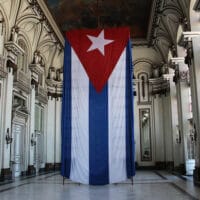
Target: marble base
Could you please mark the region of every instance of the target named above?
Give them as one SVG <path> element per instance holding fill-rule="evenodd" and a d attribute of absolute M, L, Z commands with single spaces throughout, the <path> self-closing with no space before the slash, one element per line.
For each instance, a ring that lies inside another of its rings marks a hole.
<path fill-rule="evenodd" d="M 54 163 L 46 163 L 45 166 L 45 170 L 46 172 L 53 171 L 55 170 L 55 166 Z"/>
<path fill-rule="evenodd" d="M 185 164 L 180 164 L 179 166 L 175 166 L 174 169 L 174 171 L 178 173 L 178 174 L 185 175 L 186 173 L 186 168 Z"/>
<path fill-rule="evenodd" d="M 173 170 L 174 168 L 174 162 L 173 161 L 169 161 L 165 162 L 161 161 L 160 162 L 156 162 L 155 166 L 156 164 L 155 168 L 158 170 Z"/>
<path fill-rule="evenodd" d="M 61 169 L 61 163 L 55 163 L 54 168 L 57 172 L 58 171 Z"/>
<path fill-rule="evenodd" d="M 28 168 L 27 175 L 36 175 L 36 170 L 34 166 L 33 165 L 29 165 Z"/>
<path fill-rule="evenodd" d="M 136 163 L 136 169 L 143 170 L 170 170 L 170 171 L 174 170 L 174 163 L 173 161 L 169 161 L 165 162 L 161 161 L 160 162 L 156 162 L 154 166 L 139 166 L 137 162 Z"/>
<path fill-rule="evenodd" d="M 198 167 L 196 166 L 194 170 L 193 177 L 194 184 L 200 186 L 200 167 Z"/>
<path fill-rule="evenodd" d="M 1 170 L 0 181 L 11 180 L 12 178 L 12 170 L 11 172 L 10 168 L 5 168 L 7 169 L 3 169 Z"/>

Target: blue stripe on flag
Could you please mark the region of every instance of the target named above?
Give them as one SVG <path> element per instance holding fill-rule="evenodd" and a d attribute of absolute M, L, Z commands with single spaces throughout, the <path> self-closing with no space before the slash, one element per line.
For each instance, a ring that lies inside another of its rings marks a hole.
<path fill-rule="evenodd" d="M 130 39 L 129 41 L 126 48 L 126 159 L 127 177 L 129 178 L 135 175 L 135 171 L 134 154 L 135 153 L 134 146 L 134 134 L 133 109 L 133 100 L 132 81 L 132 70 L 133 72 L 132 65 L 132 59 L 131 48 Z"/>
<path fill-rule="evenodd" d="M 62 109 L 62 157 L 61 174 L 66 177 L 68 178 L 70 177 L 71 159 L 71 47 L 67 40 L 65 42 L 64 67 L 64 73 L 63 90 Z"/>
<path fill-rule="evenodd" d="M 106 85 L 103 90 L 99 93 L 95 90 L 92 84 L 90 82 L 89 91 L 89 172 L 90 170 L 89 178 L 89 183 L 93 185 L 95 185 L 108 184 L 109 182 L 108 149 L 108 86 Z"/>

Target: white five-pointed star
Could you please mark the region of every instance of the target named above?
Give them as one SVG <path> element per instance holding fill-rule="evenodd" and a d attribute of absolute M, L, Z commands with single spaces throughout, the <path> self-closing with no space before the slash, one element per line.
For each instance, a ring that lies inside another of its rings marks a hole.
<path fill-rule="evenodd" d="M 115 40 L 109 40 L 104 38 L 104 31 L 103 29 L 97 37 L 96 37 L 88 35 L 86 36 L 91 40 L 92 44 L 87 51 L 88 52 L 93 50 L 98 49 L 103 56 L 104 56 L 104 49 L 105 45 L 107 45 L 113 42 Z"/>

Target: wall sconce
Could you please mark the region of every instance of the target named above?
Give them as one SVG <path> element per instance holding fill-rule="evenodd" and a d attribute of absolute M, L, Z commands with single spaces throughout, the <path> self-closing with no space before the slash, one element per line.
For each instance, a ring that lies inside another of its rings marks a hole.
<path fill-rule="evenodd" d="M 6 138 L 6 144 L 11 144 L 13 140 L 14 139 L 10 136 L 9 129 L 8 127 L 7 129 L 6 136 L 5 140 Z"/>
<path fill-rule="evenodd" d="M 35 146 L 36 144 L 35 138 L 34 137 L 32 132 L 31 141 L 31 146 Z"/>

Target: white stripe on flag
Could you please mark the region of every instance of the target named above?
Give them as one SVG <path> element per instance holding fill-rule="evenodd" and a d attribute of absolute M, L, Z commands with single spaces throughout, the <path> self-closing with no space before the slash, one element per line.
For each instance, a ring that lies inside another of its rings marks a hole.
<path fill-rule="evenodd" d="M 71 93 L 72 109 L 71 107 L 72 116 L 71 120 L 72 128 L 72 133 L 71 160 L 71 166 L 70 179 L 74 181 L 83 183 L 88 184 L 89 182 L 89 125 L 89 80 L 87 75 L 79 59 L 73 49 L 71 55 L 71 61 L 72 65 L 71 70 L 72 89 Z"/>
<path fill-rule="evenodd" d="M 118 182 L 127 179 L 126 170 L 126 128 L 125 117 L 126 119 L 125 113 L 126 107 L 125 109 L 126 101 L 125 95 L 126 85 L 126 47 L 123 52 L 118 61 L 117 65 L 109 78 L 108 91 L 109 119 L 109 177 L 110 183 Z"/>

